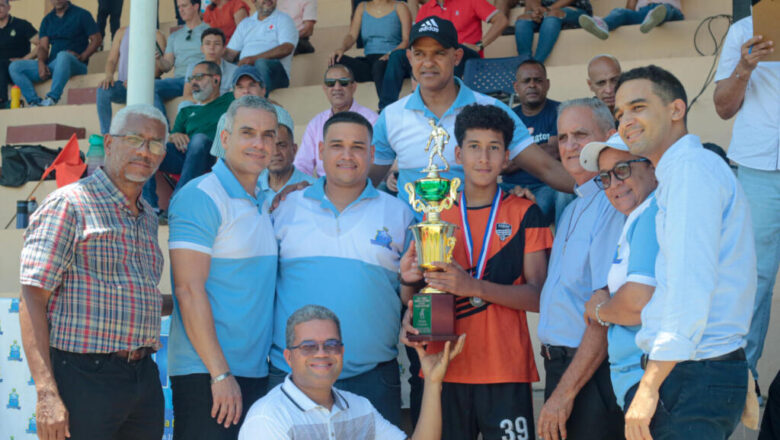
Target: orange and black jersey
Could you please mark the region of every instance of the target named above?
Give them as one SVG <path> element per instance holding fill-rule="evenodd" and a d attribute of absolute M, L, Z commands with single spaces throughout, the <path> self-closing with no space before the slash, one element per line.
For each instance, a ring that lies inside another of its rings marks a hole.
<path fill-rule="evenodd" d="M 451 362 L 444 380 L 448 382 L 478 384 L 516 382 L 533 382 L 539 380 L 534 361 L 533 352 L 524 311 L 487 302 L 479 307 L 473 307 L 467 297 L 456 297 L 456 334 L 467 333 L 467 340 L 463 352 Z M 483 279 L 497 284 L 516 285 L 524 283 L 523 266 L 526 254 L 551 249 L 553 236 L 545 223 L 540 208 L 528 200 L 505 193 L 496 218 Z M 477 264 L 490 214 L 491 206 L 466 209 L 472 238 L 474 265 Z M 473 274 L 477 271 L 468 261 L 460 209 L 457 203 L 441 214 L 442 220 L 458 225 L 457 240 L 453 254 L 454 261 Z M 441 343 L 429 344 L 429 351 L 438 352 L 444 347 Z"/>

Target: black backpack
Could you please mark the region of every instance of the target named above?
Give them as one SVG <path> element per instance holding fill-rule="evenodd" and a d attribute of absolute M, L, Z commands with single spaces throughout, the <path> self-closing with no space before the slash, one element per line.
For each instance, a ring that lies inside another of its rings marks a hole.
<path fill-rule="evenodd" d="M 61 150 L 62 148 L 56 150 L 39 145 L 7 145 L 2 147 L 0 154 L 2 158 L 2 168 L 0 172 L 0 185 L 6 186 L 17 187 L 24 185 L 27 181 L 38 181 L 47 167 L 51 165 Z M 51 180 L 55 178 L 55 171 L 48 175 L 46 180 Z"/>

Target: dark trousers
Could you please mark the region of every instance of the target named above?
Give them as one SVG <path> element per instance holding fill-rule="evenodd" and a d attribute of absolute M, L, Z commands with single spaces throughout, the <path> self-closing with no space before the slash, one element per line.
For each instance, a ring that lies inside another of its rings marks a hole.
<path fill-rule="evenodd" d="M 11 83 L 10 75 L 8 69 L 10 63 L 9 59 L 0 58 L 0 104 L 2 104 L 8 101 L 8 87 Z M 3 107 L 0 105 L 0 109 Z"/>
<path fill-rule="evenodd" d="M 746 401 L 748 368 L 746 360 L 720 361 L 704 361 L 688 361 L 678 363 L 664 381 L 659 391 L 659 401 L 650 425 L 651 434 L 654 440 L 727 440 L 739 422 Z M 626 395 L 626 408 L 629 408 L 639 385 L 630 388 Z"/>
<path fill-rule="evenodd" d="M 268 384 L 268 377 L 258 378 L 235 377 L 242 393 L 242 416 L 238 424 L 225 429 L 223 424 L 219 424 L 211 416 L 213 401 L 209 374 L 190 374 L 192 375 L 174 376 L 170 377 L 175 422 L 173 436 L 174 440 L 233 440 L 237 439 L 240 427 L 249 409 L 253 403 L 265 395 Z"/>
<path fill-rule="evenodd" d="M 758 440 L 775 440 L 780 439 L 780 370 L 770 386 Z"/>
<path fill-rule="evenodd" d="M 400 373 L 398 361 L 394 359 L 379 364 L 371 370 L 353 377 L 337 380 L 334 385 L 336 388 L 359 395 L 368 399 L 381 415 L 391 423 L 397 426 L 401 426 L 401 406 Z M 270 365 L 269 370 L 269 390 L 284 382 L 287 372 Z"/>
<path fill-rule="evenodd" d="M 566 425 L 569 440 L 577 440 L 588 439 L 599 440 L 624 439 L 624 422 L 623 413 L 617 404 L 610 378 L 609 362 L 605 360 L 579 392 L 574 402 L 573 408 Z M 544 360 L 546 375 L 545 401 L 549 398 L 573 359 L 573 353 L 569 355 L 564 355 Z"/>
<path fill-rule="evenodd" d="M 357 82 L 364 82 L 373 81 L 377 92 L 377 97 L 381 96 L 381 90 L 387 64 L 387 61 L 381 61 L 382 54 L 372 54 L 361 57 L 350 57 L 345 55 L 337 62 L 351 68 Z"/>
<path fill-rule="evenodd" d="M 131 362 L 108 354 L 82 354 L 66 352 L 51 348 L 50 352 L 54 377 L 62 400 L 69 413 L 70 440 L 114 439 L 119 440 L 158 440 L 163 436 L 164 418 L 164 400 L 157 364 L 148 356 L 138 361 Z"/>
<path fill-rule="evenodd" d="M 106 19 L 110 16 L 110 28 L 112 40 L 120 26 L 120 22 L 124 0 L 98 0 L 97 25 L 102 36 L 105 36 Z"/>
<path fill-rule="evenodd" d="M 406 55 L 406 49 L 397 49 L 390 54 L 383 80 L 379 102 L 380 110 L 392 103 L 398 100 L 404 79 L 411 76 L 411 66 Z M 460 63 L 455 67 L 454 72 L 456 76 L 461 77 L 463 76 L 466 60 L 473 58 L 480 58 L 479 53 L 462 45 L 458 45 L 464 51 L 464 55 Z"/>
<path fill-rule="evenodd" d="M 192 136 L 185 152 L 179 151 L 171 141 L 166 146 L 166 154 L 159 167 L 159 171 L 174 174 L 181 174 L 174 190 L 174 193 L 180 189 L 191 180 L 210 171 L 216 160 L 210 153 L 212 139 L 200 132 Z M 159 207 L 155 178 L 150 178 L 143 187 L 143 196 L 154 209 Z"/>

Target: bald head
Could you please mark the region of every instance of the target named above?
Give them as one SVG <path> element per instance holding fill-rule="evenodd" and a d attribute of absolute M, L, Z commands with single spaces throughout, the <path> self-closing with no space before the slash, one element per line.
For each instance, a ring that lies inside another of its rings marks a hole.
<path fill-rule="evenodd" d="M 587 83 L 590 89 L 598 99 L 605 103 L 609 107 L 610 111 L 614 111 L 616 86 L 621 72 L 620 64 L 616 58 L 607 54 L 603 54 L 595 56 L 588 64 L 587 70 L 588 76 Z"/>

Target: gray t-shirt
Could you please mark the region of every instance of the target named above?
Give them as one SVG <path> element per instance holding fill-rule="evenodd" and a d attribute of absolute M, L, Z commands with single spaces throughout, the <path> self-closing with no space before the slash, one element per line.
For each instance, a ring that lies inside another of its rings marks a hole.
<path fill-rule="evenodd" d="M 174 69 L 174 77 L 184 77 L 188 67 L 198 61 L 203 56 L 201 50 L 201 36 L 204 31 L 210 27 L 206 23 L 201 24 L 190 30 L 186 25 L 169 36 L 165 52 L 167 54 L 171 53 L 175 56 Z"/>

